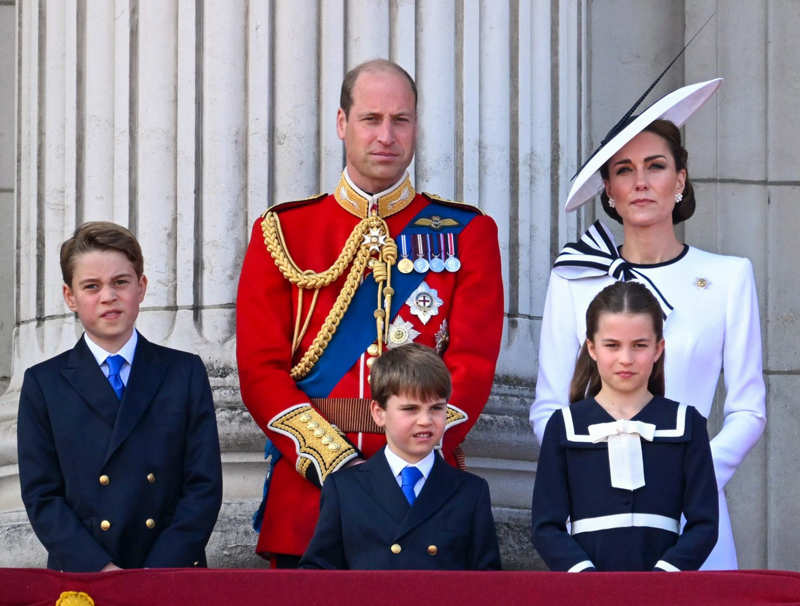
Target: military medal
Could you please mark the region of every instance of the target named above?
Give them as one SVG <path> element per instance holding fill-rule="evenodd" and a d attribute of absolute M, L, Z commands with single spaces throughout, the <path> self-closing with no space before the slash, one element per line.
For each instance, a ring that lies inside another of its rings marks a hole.
<path fill-rule="evenodd" d="M 455 241 L 453 233 L 447 233 L 448 245 L 448 257 L 445 262 L 445 268 L 450 272 L 456 272 L 461 268 L 461 263 L 455 254 Z"/>
<path fill-rule="evenodd" d="M 414 263 L 409 259 L 407 236 L 403 234 L 400 235 L 401 253 L 402 257 L 400 261 L 398 261 L 397 267 L 400 272 L 406 274 L 411 273 L 414 269 Z"/>
<path fill-rule="evenodd" d="M 417 288 L 411 294 L 406 302 L 410 309 L 411 314 L 417 316 L 422 324 L 427 324 L 431 317 L 438 315 L 439 307 L 444 303 L 438 296 L 437 290 L 432 288 L 423 280 Z"/>
<path fill-rule="evenodd" d="M 435 247 L 431 248 L 430 243 L 430 234 L 427 235 L 428 240 L 429 250 L 431 250 L 430 270 L 437 273 L 442 272 L 445 268 L 445 264 L 442 258 L 443 256 L 443 245 L 444 241 L 443 234 L 438 234 L 439 238 L 439 245 L 438 249 Z M 436 239 L 434 236 L 434 244 L 436 243 Z"/>
<path fill-rule="evenodd" d="M 413 263 L 414 270 L 418 273 L 427 273 L 430 267 L 429 264 L 423 241 L 422 234 L 417 234 L 416 238 L 417 244 L 417 257 Z"/>
<path fill-rule="evenodd" d="M 388 333 L 389 337 L 387 343 L 387 347 L 391 349 L 398 346 L 413 342 L 421 333 L 414 329 L 412 323 L 404 319 L 398 315 L 390 325 Z"/>
<path fill-rule="evenodd" d="M 449 341 L 449 335 L 447 319 L 446 317 L 435 334 L 435 351 L 441 356 L 447 348 Z"/>

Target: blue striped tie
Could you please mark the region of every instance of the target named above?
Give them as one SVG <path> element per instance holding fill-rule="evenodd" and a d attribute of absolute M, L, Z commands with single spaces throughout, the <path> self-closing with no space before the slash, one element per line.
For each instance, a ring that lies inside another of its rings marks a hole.
<path fill-rule="evenodd" d="M 121 400 L 125 390 L 125 386 L 120 376 L 120 371 L 125 361 L 124 357 L 120 355 L 107 356 L 106 360 L 109 370 L 108 380 L 118 399 Z"/>
<path fill-rule="evenodd" d="M 411 466 L 407 466 L 401 470 L 401 488 L 410 505 L 413 505 L 416 498 L 414 487 L 423 474 L 417 467 Z"/>

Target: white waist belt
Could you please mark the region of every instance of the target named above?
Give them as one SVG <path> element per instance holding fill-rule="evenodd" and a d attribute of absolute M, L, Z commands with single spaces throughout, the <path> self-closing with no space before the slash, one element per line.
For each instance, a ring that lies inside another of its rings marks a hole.
<path fill-rule="evenodd" d="M 611 515 L 580 519 L 572 522 L 571 527 L 572 534 L 597 531 L 617 528 L 634 527 L 651 527 L 679 534 L 679 520 L 656 514 L 636 513 L 624 513 Z"/>

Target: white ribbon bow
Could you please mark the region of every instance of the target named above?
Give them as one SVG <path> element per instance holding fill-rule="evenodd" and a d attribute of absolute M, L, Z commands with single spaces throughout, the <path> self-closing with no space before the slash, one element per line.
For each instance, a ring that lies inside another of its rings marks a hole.
<path fill-rule="evenodd" d="M 653 424 L 629 420 L 618 420 L 613 422 L 593 424 L 588 426 L 588 431 L 593 443 L 608 442 L 609 467 L 612 487 L 630 490 L 634 490 L 645 485 L 641 444 L 641 439 L 652 441 L 657 427 Z"/>

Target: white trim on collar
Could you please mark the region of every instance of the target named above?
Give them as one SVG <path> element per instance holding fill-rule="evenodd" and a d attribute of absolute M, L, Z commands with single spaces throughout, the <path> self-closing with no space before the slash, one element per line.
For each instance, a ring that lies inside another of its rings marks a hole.
<path fill-rule="evenodd" d="M 683 436 L 685 431 L 687 404 L 678 404 L 675 427 L 671 429 L 656 429 L 654 433 L 654 437 L 670 438 Z M 570 408 L 567 406 L 561 408 L 561 410 L 564 422 L 567 440 L 571 442 L 582 443 L 592 443 L 594 438 L 589 434 L 576 434 Z"/>

